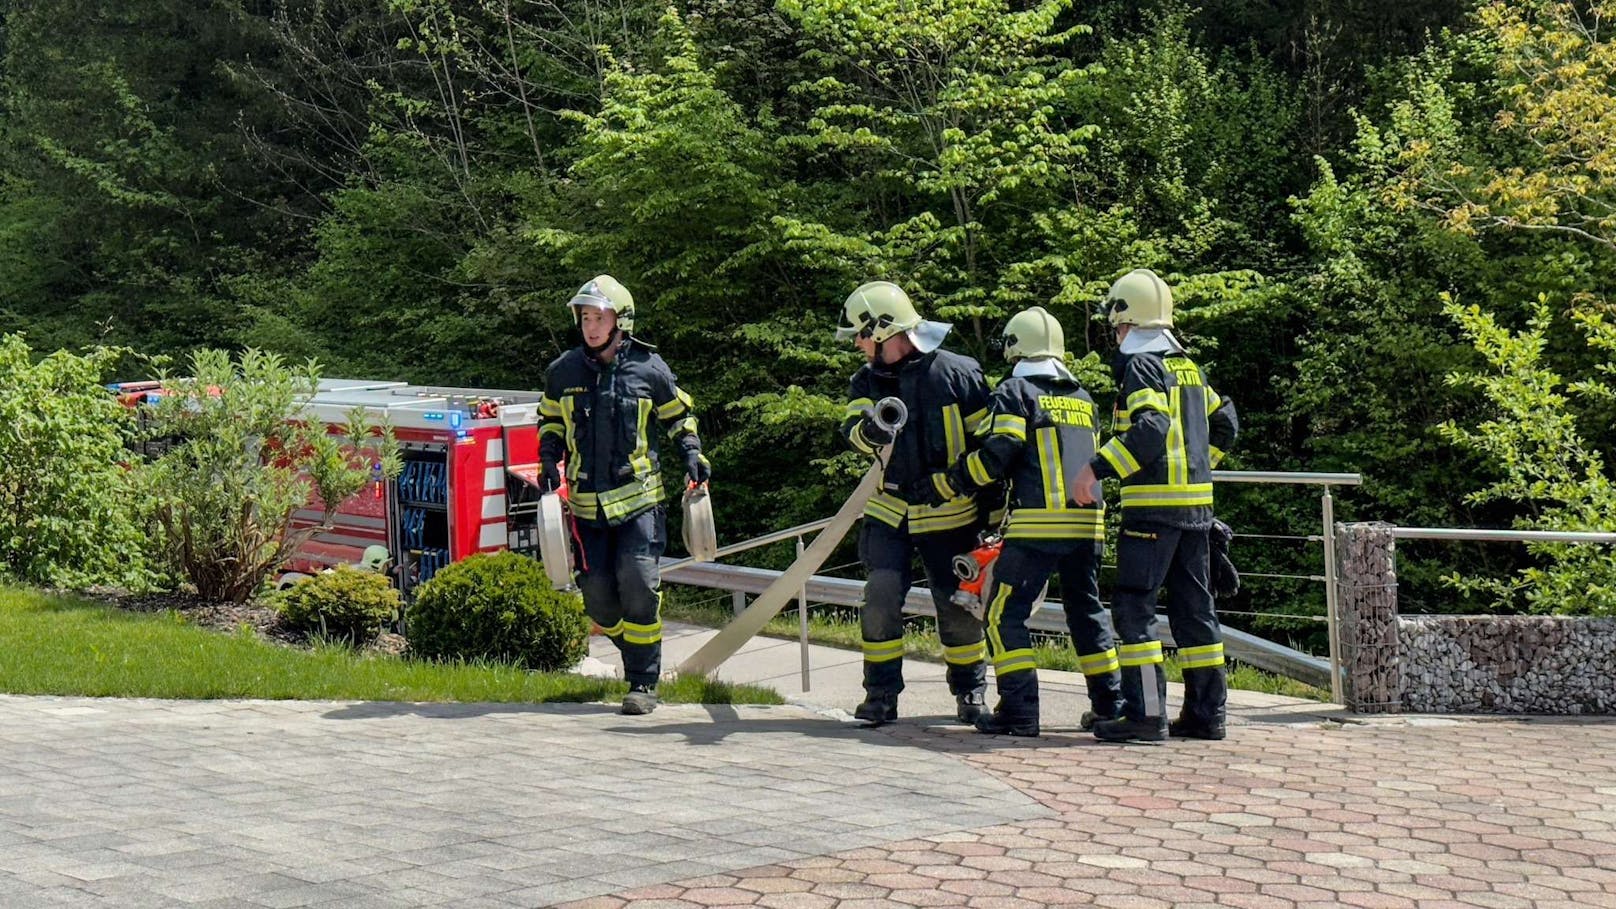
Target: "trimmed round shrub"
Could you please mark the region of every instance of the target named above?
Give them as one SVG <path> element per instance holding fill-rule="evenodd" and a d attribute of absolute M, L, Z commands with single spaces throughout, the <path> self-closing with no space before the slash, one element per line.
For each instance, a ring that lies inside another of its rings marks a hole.
<path fill-rule="evenodd" d="M 332 639 L 344 639 L 358 645 L 374 640 L 383 623 L 390 621 L 397 615 L 401 602 L 399 595 L 384 576 L 340 564 L 334 570 L 320 573 L 278 594 L 277 607 L 284 623 L 294 629 Z"/>
<path fill-rule="evenodd" d="M 441 570 L 420 587 L 407 615 L 407 635 L 411 652 L 431 659 L 462 660 L 486 659 L 540 671 L 560 671 L 572 668 L 587 654 L 588 623 L 579 595 L 556 592 L 537 561 L 509 551 L 493 554 L 477 554 Z"/>

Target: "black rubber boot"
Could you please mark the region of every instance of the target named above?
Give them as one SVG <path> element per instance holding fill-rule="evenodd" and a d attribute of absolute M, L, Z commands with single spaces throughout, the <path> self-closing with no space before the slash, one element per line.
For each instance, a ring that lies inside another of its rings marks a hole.
<path fill-rule="evenodd" d="M 1223 740 L 1226 736 L 1226 728 L 1224 722 L 1205 723 L 1186 716 L 1181 716 L 1169 723 L 1168 729 L 1169 735 L 1175 738 L 1190 738 L 1208 740 Z"/>
<path fill-rule="evenodd" d="M 1087 732 L 1093 730 L 1097 722 L 1121 718 L 1121 713 L 1112 713 L 1103 715 L 1099 714 L 1092 710 L 1082 712 L 1079 724 L 1079 730 Z"/>
<path fill-rule="evenodd" d="M 646 715 L 652 713 L 659 704 L 659 700 L 655 687 L 641 684 L 631 685 L 630 691 L 623 698 L 621 713 L 625 715 Z"/>
<path fill-rule="evenodd" d="M 978 690 L 956 696 L 957 709 L 956 714 L 957 719 L 961 724 L 972 725 L 986 712 L 985 691 Z"/>
<path fill-rule="evenodd" d="M 975 729 L 980 733 L 992 735 L 1006 735 L 1020 737 L 1038 737 L 1040 733 L 1039 720 L 1035 717 L 1030 719 L 1012 716 L 1000 710 L 982 715 L 974 722 Z"/>
<path fill-rule="evenodd" d="M 1166 741 L 1168 734 L 1167 724 L 1158 720 L 1150 719 L 1138 720 L 1124 717 L 1097 721 L 1093 728 L 1093 735 L 1101 741 L 1114 742 L 1127 742 L 1160 743 Z"/>
<path fill-rule="evenodd" d="M 854 711 L 854 718 L 874 726 L 878 726 L 894 722 L 898 719 L 897 695 L 877 695 L 869 694 L 864 701 Z"/>

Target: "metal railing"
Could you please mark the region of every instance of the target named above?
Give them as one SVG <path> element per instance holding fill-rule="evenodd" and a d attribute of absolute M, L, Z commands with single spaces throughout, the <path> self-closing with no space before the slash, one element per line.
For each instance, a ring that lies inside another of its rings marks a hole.
<path fill-rule="evenodd" d="M 1407 527 L 1392 527 L 1391 532 L 1395 539 L 1491 542 L 1550 543 L 1591 543 L 1616 544 L 1616 533 L 1603 532 L 1503 530 Z"/>
<path fill-rule="evenodd" d="M 1274 673 L 1322 687 L 1329 685 L 1334 702 L 1341 703 L 1341 685 L 1332 486 L 1361 486 L 1360 474 L 1256 471 L 1213 471 L 1215 483 L 1321 486 L 1321 535 L 1296 538 L 1324 543 L 1323 574 L 1272 576 L 1325 583 L 1330 657 L 1326 660 L 1233 628 L 1224 629 L 1226 650 L 1232 658 Z M 783 572 L 772 570 L 683 559 L 663 559 L 663 578 L 672 583 L 730 591 L 740 597 L 765 591 Z M 812 603 L 854 608 L 862 603 L 863 581 L 815 575 L 798 591 L 803 690 L 809 690 L 808 635 L 808 609 Z M 722 547 L 717 552 L 719 559 L 773 543 L 795 539 L 798 553 L 802 552 L 805 536 L 823 529 L 831 520 L 827 518 L 801 524 Z M 1067 631 L 1061 603 L 1047 600 L 1029 619 L 1030 629 L 1060 635 Z M 936 615 L 930 591 L 920 586 L 909 590 L 904 612 L 921 615 Z M 1163 626 L 1164 643 L 1172 646 L 1171 636 Z"/>

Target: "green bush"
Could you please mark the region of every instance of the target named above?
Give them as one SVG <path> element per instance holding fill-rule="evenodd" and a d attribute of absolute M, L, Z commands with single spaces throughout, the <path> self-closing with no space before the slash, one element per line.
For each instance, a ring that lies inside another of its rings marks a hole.
<path fill-rule="evenodd" d="M 360 570 L 347 565 L 341 565 L 332 571 L 320 574 L 301 582 L 279 595 L 277 604 L 282 619 L 288 626 L 311 634 L 363 644 L 375 638 L 381 625 L 396 616 L 401 602 L 398 593 L 382 575 Z"/>
<path fill-rule="evenodd" d="M 415 604 L 409 609 L 407 627 L 410 648 L 414 653 L 433 659 L 487 659 L 541 671 L 561 671 L 575 666 L 587 653 L 588 624 L 578 595 L 557 593 L 537 562 L 509 551 L 496 554 L 479 554 L 443 569 L 419 589 Z"/>

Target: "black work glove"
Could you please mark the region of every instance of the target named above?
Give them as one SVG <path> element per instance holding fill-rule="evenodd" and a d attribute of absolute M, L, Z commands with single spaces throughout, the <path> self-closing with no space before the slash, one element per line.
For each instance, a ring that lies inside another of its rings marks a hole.
<path fill-rule="evenodd" d="M 553 461 L 541 461 L 541 476 L 539 485 L 541 493 L 550 493 L 559 490 L 561 483 L 561 478 L 557 463 Z"/>
<path fill-rule="evenodd" d="M 687 472 L 690 482 L 697 485 L 705 483 L 709 480 L 711 473 L 710 464 L 699 450 L 690 450 L 685 453 Z"/>
<path fill-rule="evenodd" d="M 878 448 L 891 443 L 895 439 L 892 431 L 876 423 L 872 415 L 868 414 L 861 420 L 860 431 L 864 438 L 874 447 Z"/>

